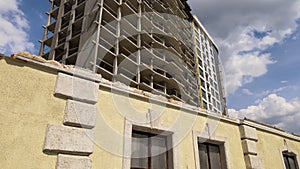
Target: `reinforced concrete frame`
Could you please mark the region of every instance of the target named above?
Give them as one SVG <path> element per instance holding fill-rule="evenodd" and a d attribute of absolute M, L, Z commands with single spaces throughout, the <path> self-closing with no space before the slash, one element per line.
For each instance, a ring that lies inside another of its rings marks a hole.
<path fill-rule="evenodd" d="M 63 64 L 74 65 L 88 69 L 95 73 L 101 74 L 103 78 L 114 82 L 119 81 L 131 87 L 133 87 L 179 101 L 209 110 L 209 106 L 205 106 L 203 98 L 205 93 L 202 92 L 201 83 L 198 79 L 199 75 L 199 69 L 198 58 L 196 54 L 194 38 L 194 17 L 191 13 L 191 9 L 185 0 L 49 0 L 50 4 L 50 11 L 46 13 L 48 15 L 47 24 L 43 27 L 45 30 L 43 38 L 40 42 L 41 46 L 39 55 L 48 60 L 55 60 Z M 211 110 L 217 113 L 222 113 L 217 105 Z M 221 104 L 217 99 L 216 104 Z"/>

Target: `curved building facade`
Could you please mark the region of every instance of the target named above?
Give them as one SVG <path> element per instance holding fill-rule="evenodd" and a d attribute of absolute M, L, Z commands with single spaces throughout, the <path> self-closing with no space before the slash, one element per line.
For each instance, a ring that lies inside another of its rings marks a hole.
<path fill-rule="evenodd" d="M 191 13 L 191 9 L 185 0 L 108 0 L 51 0 L 50 10 L 48 13 L 48 18 L 43 39 L 41 43 L 40 55 L 46 59 L 55 60 L 61 63 L 85 68 L 102 75 L 103 78 L 114 82 L 118 81 L 132 87 L 159 95 L 218 113 L 224 113 L 223 109 L 224 105 L 221 100 L 225 96 L 222 96 L 220 77 L 218 77 L 218 51 L 216 45 L 212 42 L 211 38 L 207 38 L 207 50 L 201 51 L 203 55 L 198 52 L 199 47 L 206 43 L 197 43 L 200 37 L 198 32 L 204 29 Z M 206 63 L 205 52 L 208 52 L 207 57 L 213 60 L 206 66 L 200 64 L 200 60 Z M 201 73 L 206 75 L 201 78 Z"/>

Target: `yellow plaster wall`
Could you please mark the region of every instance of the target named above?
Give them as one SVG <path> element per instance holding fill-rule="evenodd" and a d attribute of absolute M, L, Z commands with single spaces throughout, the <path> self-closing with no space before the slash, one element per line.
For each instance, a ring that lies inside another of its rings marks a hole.
<path fill-rule="evenodd" d="M 193 137 L 192 132 L 189 132 L 187 136 L 183 138 L 179 145 L 179 164 L 180 168 L 185 169 L 195 169 L 195 161 L 194 157 L 193 142 Z"/>
<path fill-rule="evenodd" d="M 125 114 L 130 117 L 137 116 L 138 119 L 145 119 L 147 113 L 149 108 L 156 110 L 161 112 L 160 119 L 160 126 L 169 127 L 175 125 L 176 131 L 184 134 L 179 144 L 176 148 L 178 150 L 173 153 L 179 158 L 177 162 L 180 168 L 184 168 L 195 169 L 194 147 L 192 130 L 202 131 L 205 126 L 205 123 L 209 121 L 206 117 L 196 115 L 181 109 L 170 106 L 160 105 L 148 103 L 147 100 L 126 95 L 112 94 L 110 89 L 100 89 L 99 96 L 98 109 L 100 113 L 97 119 L 97 124 L 95 130 L 95 147 L 94 152 L 91 157 L 93 161 L 93 168 L 115 168 L 117 169 L 122 167 L 123 146 L 124 142 L 123 138 L 125 127 L 125 120 L 124 118 Z M 237 125 L 225 123 L 226 122 L 217 122 L 215 133 L 216 137 L 226 138 L 228 142 L 228 147 L 231 169 L 242 169 L 246 168 L 245 166 L 241 144 L 239 130 Z"/>
<path fill-rule="evenodd" d="M 227 160 L 231 169 L 244 169 L 246 168 L 244 160 L 244 156 L 242 148 L 241 139 L 241 138 L 238 126 L 234 124 L 230 124 L 225 122 L 220 122 L 216 130 L 216 136 L 226 138 L 226 139 L 228 142 L 228 146 L 227 151 L 229 151 L 228 158 Z"/>
<path fill-rule="evenodd" d="M 125 121 L 122 115 L 118 111 L 115 105 L 114 99 L 110 91 L 106 90 L 99 90 L 99 100 L 97 105 L 99 113 L 97 117 L 96 126 L 94 130 L 95 132 L 95 140 L 94 153 L 91 155 L 93 162 L 92 164 L 94 169 L 102 168 L 121 169 L 122 165 L 123 143 L 123 134 Z M 122 95 L 118 97 L 123 97 Z"/>
<path fill-rule="evenodd" d="M 0 149 L 2 152 L 0 159 L 1 168 L 10 169 L 20 168 L 27 169 L 46 169 L 55 167 L 57 156 L 42 153 L 47 124 L 62 124 L 65 105 L 66 101 L 53 96 L 53 92 L 55 84 L 57 72 L 21 61 L 0 58 L 0 96 L 1 100 L 0 105 Z M 192 130 L 199 131 L 203 131 L 206 123 L 211 120 L 203 116 L 197 116 L 185 110 L 171 106 L 160 105 L 148 103 L 148 99 L 142 99 L 135 96 L 112 94 L 111 89 L 99 89 L 99 101 L 97 105 L 99 112 L 97 119 L 97 124 L 95 130 L 95 143 L 94 152 L 91 156 L 93 163 L 93 168 L 97 169 L 100 168 L 120 169 L 122 166 L 122 160 L 124 139 L 125 121 L 124 116 L 128 115 L 138 122 L 141 119 L 145 119 L 149 108 L 161 112 L 161 114 L 159 122 L 161 126 L 176 126 L 176 132 L 180 132 L 186 135 L 180 140 L 180 144 L 176 147 L 179 167 L 184 168 L 195 169 L 195 164 L 193 138 Z M 246 169 L 245 165 L 238 126 L 224 121 L 217 122 L 214 136 L 218 138 L 225 138 L 228 143 L 227 151 L 230 169 Z M 281 152 L 285 147 L 284 142 L 284 138 L 273 134 L 258 130 L 257 132 L 259 140 L 257 144 L 258 156 L 262 159 L 265 169 L 283 168 Z M 286 139 L 290 149 L 300 156 L 300 147 L 298 142 L 292 140 Z"/>
<path fill-rule="evenodd" d="M 46 129 L 48 123 L 57 124 L 61 124 L 63 120 L 63 112 L 65 105 L 65 101 L 58 99 L 53 96 L 53 92 L 56 79 L 55 72 L 50 71 L 46 72 L 39 70 L 39 67 L 31 66 L 23 66 L 25 62 L 9 59 L 0 59 L 0 133 L 0 148 L 1 152 L 0 159 L 1 168 L 10 169 L 45 169 L 54 168 L 56 161 L 56 155 L 47 155 L 42 152 Z"/>
<path fill-rule="evenodd" d="M 228 123 L 223 121 L 216 120 L 214 119 L 201 116 L 198 116 L 194 126 L 193 130 L 198 131 L 204 131 L 205 125 L 207 123 L 212 124 L 210 125 L 211 127 L 210 132 L 212 133 L 213 137 L 226 140 L 228 143 L 228 147 L 226 147 L 225 151 L 228 151 L 228 155 L 227 159 L 226 159 L 231 169 L 244 169 L 246 168 L 244 160 L 243 152 L 242 148 L 240 135 L 238 126 L 235 124 Z"/>
<path fill-rule="evenodd" d="M 284 169 L 284 165 L 282 157 L 282 154 L 281 154 L 283 150 L 287 150 L 285 145 L 284 140 L 286 140 L 289 150 L 291 150 L 299 156 L 300 154 L 300 146 L 299 142 L 288 139 L 286 139 L 280 136 L 273 134 L 268 133 L 260 130 L 257 130 L 258 139 L 257 146 L 258 156 L 262 159 L 265 169 L 272 169 L 276 168 L 280 169 Z"/>

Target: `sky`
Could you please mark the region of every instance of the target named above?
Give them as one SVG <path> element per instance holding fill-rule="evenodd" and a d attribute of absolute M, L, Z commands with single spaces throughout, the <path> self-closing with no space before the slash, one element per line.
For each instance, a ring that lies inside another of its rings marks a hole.
<path fill-rule="evenodd" d="M 300 64 L 300 0 L 188 0 L 192 9 L 192 13 L 198 17 L 211 36 L 217 44 L 220 50 L 220 57 L 222 61 L 226 77 L 225 83 L 226 87 L 228 109 L 230 116 L 240 118 L 246 117 L 255 120 L 270 124 L 288 131 L 300 134 L 300 76 L 299 72 Z M 42 39 L 43 31 L 42 25 L 46 24 L 46 17 L 45 12 L 49 10 L 49 0 L 0 0 L 0 52 L 8 55 L 21 51 L 28 51 L 38 55 L 39 47 L 38 40 Z"/>

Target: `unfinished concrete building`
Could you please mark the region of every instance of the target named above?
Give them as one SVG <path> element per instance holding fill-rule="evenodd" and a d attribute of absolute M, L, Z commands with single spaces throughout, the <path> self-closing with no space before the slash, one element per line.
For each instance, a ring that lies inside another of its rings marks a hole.
<path fill-rule="evenodd" d="M 220 113 L 224 113 L 221 102 L 222 96 L 215 97 L 216 102 L 207 103 L 211 100 L 203 100 L 204 94 L 201 89 L 201 81 L 198 81 L 198 61 L 195 53 L 196 51 L 194 38 L 195 38 L 193 22 L 194 18 L 191 13 L 191 9 L 185 0 L 82 0 L 50 0 L 51 5 L 46 26 L 44 26 L 45 32 L 41 45 L 40 54 L 44 59 L 55 60 L 61 63 L 85 68 L 102 75 L 103 78 L 114 82 L 119 81 L 129 86 L 160 95 L 192 105 Z M 219 95 L 221 88 L 215 88 Z M 215 79 L 218 83 L 220 79 Z M 216 105 L 209 109 L 211 105 Z"/>
<path fill-rule="evenodd" d="M 219 52 L 218 47 L 204 27 L 195 15 L 193 22 L 194 24 L 195 48 L 195 57 L 197 66 L 198 78 L 199 89 L 200 97 L 200 105 L 202 105 L 202 108 L 215 112 L 226 115 L 227 114 L 226 101 L 226 96 L 224 88 L 223 78 L 224 78 L 223 72 L 223 68 L 219 56 Z"/>

